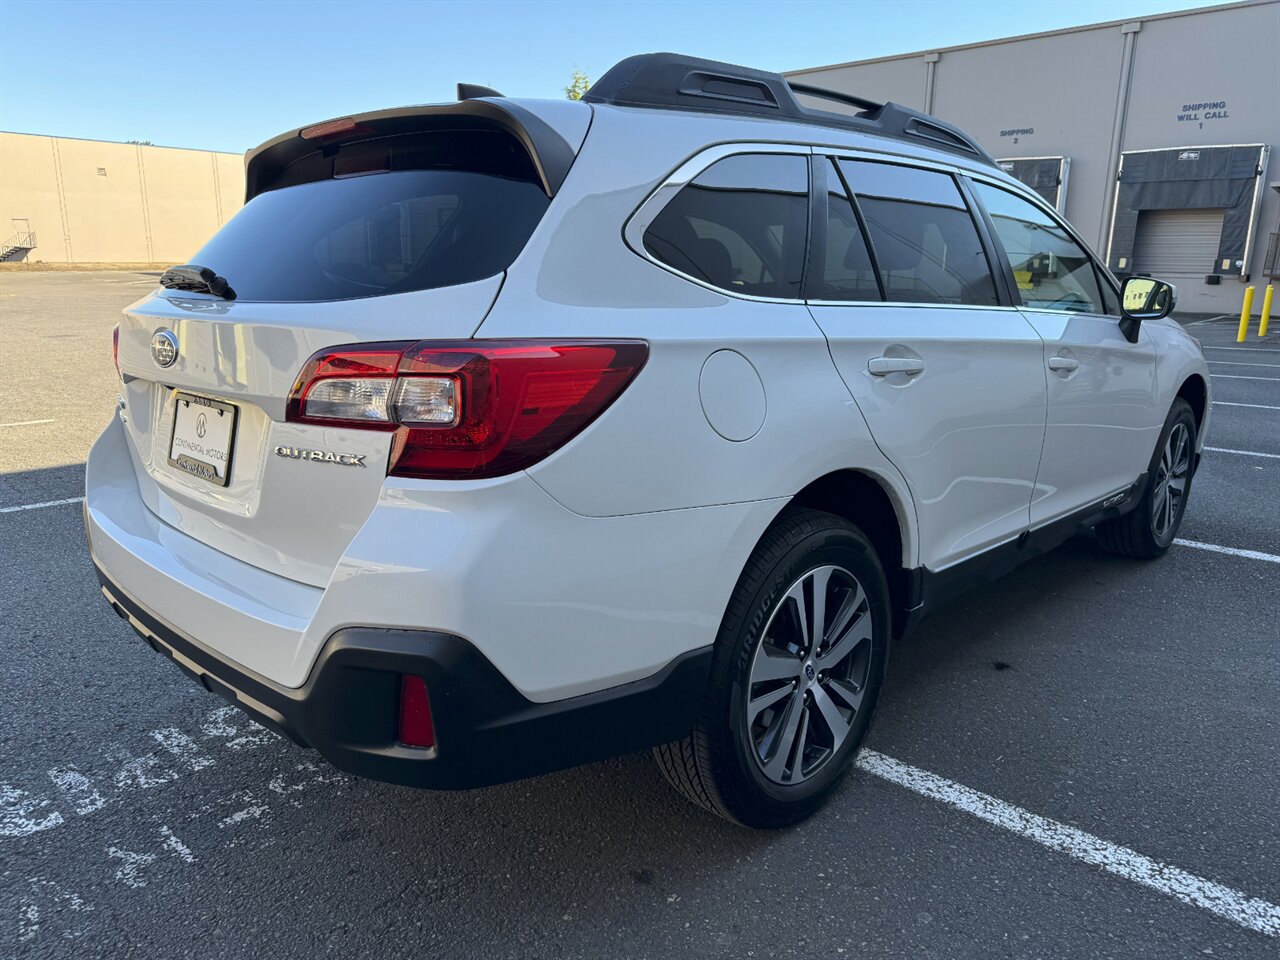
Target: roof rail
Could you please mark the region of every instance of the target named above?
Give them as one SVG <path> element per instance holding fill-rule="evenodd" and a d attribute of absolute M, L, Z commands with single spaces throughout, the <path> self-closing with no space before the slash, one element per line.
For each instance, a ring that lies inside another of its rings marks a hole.
<path fill-rule="evenodd" d="M 928 146 L 961 154 L 995 166 L 995 161 L 977 142 L 955 126 L 924 113 L 891 102 L 885 104 L 788 80 L 780 74 L 670 53 L 650 53 L 626 58 L 607 71 L 582 97 L 583 101 L 621 106 L 671 109 L 779 119 L 817 124 L 913 142 L 925 141 Z M 855 107 L 861 111 L 855 115 L 812 109 L 801 104 L 796 94 Z"/>

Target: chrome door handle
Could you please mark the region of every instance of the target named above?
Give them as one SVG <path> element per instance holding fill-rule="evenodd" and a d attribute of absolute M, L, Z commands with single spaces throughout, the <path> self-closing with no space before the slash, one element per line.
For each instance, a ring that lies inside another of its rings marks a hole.
<path fill-rule="evenodd" d="M 1080 362 L 1072 358 L 1064 357 L 1053 357 L 1048 360 L 1049 369 L 1055 371 L 1069 372 L 1077 370 Z"/>
<path fill-rule="evenodd" d="M 913 375 L 923 372 L 925 365 L 922 359 L 878 356 L 868 360 L 867 369 L 872 376 L 885 376 L 895 373 L 902 373 Z"/>

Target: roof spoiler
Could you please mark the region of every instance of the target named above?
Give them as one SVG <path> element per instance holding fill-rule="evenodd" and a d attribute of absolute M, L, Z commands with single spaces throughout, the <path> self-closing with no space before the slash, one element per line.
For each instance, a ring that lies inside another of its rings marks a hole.
<path fill-rule="evenodd" d="M 883 103 L 790 81 L 780 74 L 670 53 L 651 53 L 626 58 L 604 74 L 581 99 L 586 102 L 621 106 L 674 109 L 813 123 L 914 142 L 924 141 L 928 146 L 956 153 L 996 166 L 994 161 L 980 145 L 957 127 L 922 112 L 893 103 Z M 797 94 L 857 108 L 861 112 L 851 115 L 807 108 L 797 98 Z"/>
<path fill-rule="evenodd" d="M 473 99 L 481 89 L 484 97 L 500 97 L 494 90 L 459 84 L 459 94 L 466 92 L 469 98 L 457 103 L 403 107 L 354 115 L 309 125 L 270 140 L 246 153 L 246 203 L 258 195 L 288 183 L 286 175 L 292 165 L 315 155 L 332 155 L 339 146 L 365 140 L 450 129 L 500 129 L 512 135 L 526 149 L 547 197 L 555 197 L 575 158 L 575 150 L 553 127 L 525 108 L 508 100 Z"/>

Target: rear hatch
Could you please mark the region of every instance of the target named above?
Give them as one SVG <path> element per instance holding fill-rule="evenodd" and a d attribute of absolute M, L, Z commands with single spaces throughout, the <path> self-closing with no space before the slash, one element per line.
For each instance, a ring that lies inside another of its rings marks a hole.
<path fill-rule="evenodd" d="M 553 188 L 525 141 L 491 121 L 429 108 L 414 130 L 400 110 L 339 123 L 343 130 L 311 142 L 299 134 L 277 139 L 250 156 L 250 200 L 191 261 L 223 278 L 232 291 L 223 298 L 191 289 L 159 291 L 127 309 L 119 330 L 118 363 L 124 384 L 125 417 L 143 500 L 166 524 L 226 554 L 302 583 L 324 587 L 341 554 L 374 507 L 386 474 L 392 433 L 286 421 L 288 399 L 308 359 L 323 347 L 364 342 L 467 338 L 479 327 L 501 288 L 503 274 L 544 216 Z M 396 120 L 390 135 L 377 121 L 387 114 Z"/>

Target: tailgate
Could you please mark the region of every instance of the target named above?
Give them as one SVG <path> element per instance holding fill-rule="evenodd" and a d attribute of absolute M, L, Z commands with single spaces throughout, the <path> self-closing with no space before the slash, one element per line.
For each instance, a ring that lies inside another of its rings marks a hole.
<path fill-rule="evenodd" d="M 270 303 L 155 295 L 127 308 L 120 326 L 118 361 L 124 383 L 124 418 L 144 502 L 165 523 L 222 552 L 289 579 L 323 587 L 340 556 L 375 505 L 386 474 L 391 433 L 284 422 L 286 401 L 307 358 L 325 346 L 376 340 L 452 339 L 470 336 L 486 314 L 500 288 L 501 276 L 471 283 L 404 294 L 338 302 Z M 234 417 L 225 476 L 202 476 L 181 463 L 184 448 L 198 454 L 200 441 L 222 436 L 223 424 L 208 423 L 206 433 L 198 434 L 197 413 L 213 421 Z M 168 329 L 177 340 L 177 357 L 163 368 L 152 355 L 152 337 Z M 175 446 L 175 421 L 181 403 L 185 411 Z"/>

